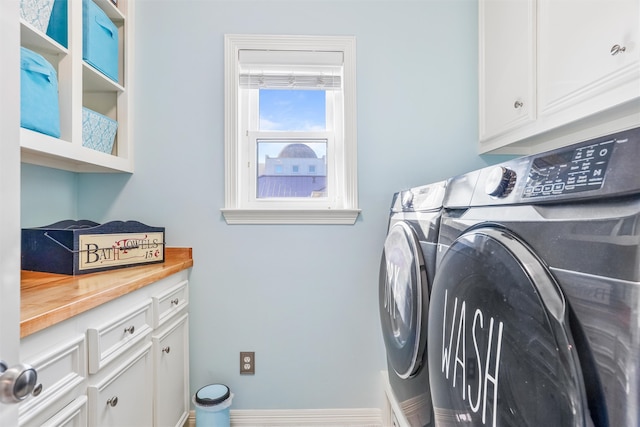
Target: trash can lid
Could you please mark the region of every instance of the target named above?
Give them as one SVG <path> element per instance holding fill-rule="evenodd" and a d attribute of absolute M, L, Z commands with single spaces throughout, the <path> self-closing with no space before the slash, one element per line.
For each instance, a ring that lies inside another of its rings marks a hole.
<path fill-rule="evenodd" d="M 208 406 L 216 405 L 222 403 L 230 397 L 230 390 L 226 385 L 222 384 L 210 384 L 199 389 L 196 393 L 196 402 L 201 405 Z"/>

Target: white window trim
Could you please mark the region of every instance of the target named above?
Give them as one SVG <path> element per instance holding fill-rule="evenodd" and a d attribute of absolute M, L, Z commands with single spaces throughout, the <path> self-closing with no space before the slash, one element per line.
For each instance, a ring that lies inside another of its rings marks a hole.
<path fill-rule="evenodd" d="M 225 207 L 221 210 L 228 224 L 354 224 L 359 214 L 357 183 L 357 150 L 356 101 L 355 36 L 290 36 L 268 35 L 243 35 L 227 34 L 225 40 Z M 300 203 L 301 207 L 246 209 L 241 202 L 243 191 L 240 181 L 240 150 L 242 146 L 238 133 L 238 79 L 239 74 L 238 59 L 239 51 L 243 49 L 274 49 L 274 45 L 280 50 L 305 51 L 344 51 L 343 79 L 344 89 L 344 148 L 341 174 L 343 178 L 342 187 L 340 193 L 342 202 L 339 207 L 317 209 Z"/>

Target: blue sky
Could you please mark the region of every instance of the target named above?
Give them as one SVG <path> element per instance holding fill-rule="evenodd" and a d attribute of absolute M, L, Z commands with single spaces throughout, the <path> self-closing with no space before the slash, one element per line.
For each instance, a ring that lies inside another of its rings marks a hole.
<path fill-rule="evenodd" d="M 259 109 L 260 131 L 322 131 L 326 129 L 326 103 L 325 90 L 301 90 L 261 89 L 259 99 Z M 272 143 L 270 144 L 259 144 L 260 149 L 258 155 L 260 162 L 264 162 L 264 155 L 275 157 L 287 143 Z M 326 154 L 326 144 L 319 144 L 308 144 L 320 157 Z"/>
<path fill-rule="evenodd" d="M 318 131 L 326 129 L 326 111 L 325 90 L 299 90 L 261 89 L 259 101 L 260 121 L 260 130 Z"/>

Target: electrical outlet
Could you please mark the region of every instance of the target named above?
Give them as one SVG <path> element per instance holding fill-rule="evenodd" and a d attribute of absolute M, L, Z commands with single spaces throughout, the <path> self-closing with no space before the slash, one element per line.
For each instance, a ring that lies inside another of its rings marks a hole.
<path fill-rule="evenodd" d="M 240 374 L 255 374 L 255 352 L 240 352 Z"/>

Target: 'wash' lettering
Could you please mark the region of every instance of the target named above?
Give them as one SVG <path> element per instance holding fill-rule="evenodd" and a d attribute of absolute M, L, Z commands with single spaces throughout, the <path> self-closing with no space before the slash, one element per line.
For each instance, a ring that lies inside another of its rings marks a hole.
<path fill-rule="evenodd" d="M 469 331 L 467 320 L 467 302 L 456 297 L 452 302 L 453 312 L 448 317 L 448 308 L 451 303 L 448 299 L 448 291 L 445 290 L 444 302 L 441 369 L 447 381 L 451 381 L 452 388 L 458 389 L 463 401 L 468 401 L 472 413 L 478 413 L 482 407 L 482 425 L 487 424 L 487 411 L 490 406 L 492 410 L 492 419 L 489 425 L 496 427 L 500 363 L 504 325 L 502 321 L 498 322 L 492 317 L 488 318 L 488 330 L 485 329 L 485 321 L 487 317 L 480 308 L 476 308 L 473 313 L 473 319 Z M 467 339 L 470 339 L 473 351 L 467 359 Z M 474 384 L 467 384 L 467 380 L 477 376 Z M 452 354 L 454 358 L 451 379 L 450 376 Z M 455 356 L 453 346 L 454 334 L 456 338 L 455 345 Z M 481 342 L 486 342 L 486 348 L 481 347 Z M 445 332 L 449 329 L 448 338 Z M 472 373 L 476 375 L 467 375 Z"/>

